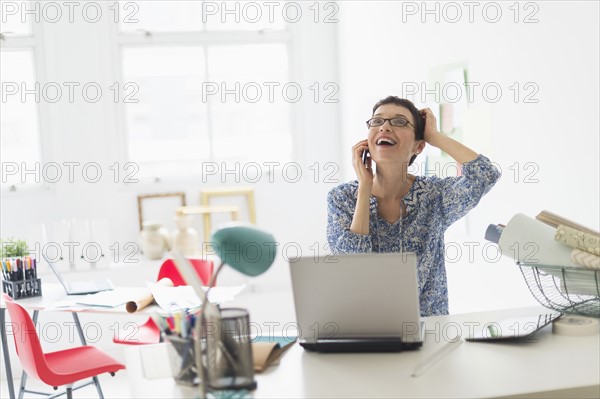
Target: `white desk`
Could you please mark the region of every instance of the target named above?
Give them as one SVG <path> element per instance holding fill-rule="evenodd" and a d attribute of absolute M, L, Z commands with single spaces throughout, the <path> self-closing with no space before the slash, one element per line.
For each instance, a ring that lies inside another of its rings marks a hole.
<path fill-rule="evenodd" d="M 465 342 L 418 378 L 411 377 L 415 365 L 445 344 L 446 340 L 453 337 L 459 327 L 465 337 L 474 322 L 482 326 L 488 322 L 548 310 L 541 307 L 426 318 L 426 341 L 422 349 L 412 352 L 380 354 L 322 354 L 305 352 L 297 343 L 282 357 L 280 365 L 256 375 L 258 387 L 254 394 L 255 398 L 286 397 L 475 397 L 531 396 L 558 397 L 600 397 L 600 336 L 568 337 L 553 334 L 549 325 L 534 336 L 537 342 L 525 343 L 477 343 Z M 195 397 L 196 390 L 175 384 L 172 379 L 147 380 L 143 378 L 134 365 L 127 363 L 128 372 L 133 397 Z M 58 285 L 44 284 L 44 297 L 18 301 L 29 310 L 42 310 L 55 301 L 65 297 L 64 292 Z M 127 316 L 121 309 L 89 309 L 83 312 L 119 313 Z M 249 301 L 250 316 L 260 313 L 253 309 Z M 128 350 L 143 349 L 131 346 Z M 287 296 L 278 302 L 286 302 Z M 288 317 L 293 320 L 293 313 Z"/>
<path fill-rule="evenodd" d="M 297 343 L 281 358 L 281 364 L 255 376 L 259 387 L 254 393 L 255 398 L 296 398 L 407 397 L 449 397 L 472 398 L 517 396 L 548 397 L 600 397 L 600 336 L 568 337 L 552 334 L 550 325 L 533 336 L 537 342 L 523 343 L 483 343 L 465 342 L 445 357 L 420 377 L 411 377 L 415 365 L 439 348 L 461 328 L 465 337 L 472 323 L 485 323 L 502 319 L 547 310 L 541 307 L 490 312 L 426 318 L 427 330 L 426 341 L 422 349 L 412 352 L 377 354 L 323 354 L 306 352 Z M 175 384 L 172 379 L 146 380 L 128 362 L 128 369 L 133 395 L 137 397 L 195 397 L 195 389 Z M 134 351 L 143 348 L 127 348 Z"/>

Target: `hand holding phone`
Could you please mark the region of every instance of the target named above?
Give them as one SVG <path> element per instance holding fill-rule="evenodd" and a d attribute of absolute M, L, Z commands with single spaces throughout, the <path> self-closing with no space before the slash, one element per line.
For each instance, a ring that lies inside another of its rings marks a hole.
<path fill-rule="evenodd" d="M 353 153 L 352 156 L 352 162 L 354 170 L 356 174 L 359 185 L 365 190 L 368 188 L 369 192 L 371 191 L 374 179 L 373 160 L 369 151 L 368 140 L 364 139 L 355 144 L 352 148 Z"/>
<path fill-rule="evenodd" d="M 369 150 L 366 150 L 362 152 L 362 161 L 365 166 L 369 166 L 367 164 L 369 157 L 370 159 L 370 154 Z"/>

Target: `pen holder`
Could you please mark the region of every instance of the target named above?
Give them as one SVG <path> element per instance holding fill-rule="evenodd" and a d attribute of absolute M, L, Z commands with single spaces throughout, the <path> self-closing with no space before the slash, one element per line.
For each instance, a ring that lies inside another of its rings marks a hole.
<path fill-rule="evenodd" d="M 3 277 L 2 284 L 2 291 L 14 299 L 33 297 L 42 295 L 41 279 L 37 278 L 37 269 L 36 260 L 28 256 L 23 257 L 9 258 L 2 258 L 2 273 Z"/>
<path fill-rule="evenodd" d="M 28 279 L 13 281 L 2 280 L 3 291 L 13 298 L 13 299 L 17 299 L 30 297 L 41 296 L 42 292 L 41 279 L 38 278 L 34 279 Z"/>
<path fill-rule="evenodd" d="M 238 390 L 242 389 L 253 390 L 257 387 L 254 378 L 254 372 L 250 331 L 249 315 L 247 309 L 237 308 L 222 308 L 220 320 L 205 322 L 203 333 L 206 345 L 205 360 L 206 368 L 205 373 L 207 381 L 205 387 L 209 390 Z"/>
<path fill-rule="evenodd" d="M 176 383 L 191 386 L 198 385 L 201 381 L 198 375 L 198 365 L 196 361 L 196 352 L 201 354 L 204 379 L 203 384 L 205 390 L 252 390 L 256 388 L 252 352 L 249 317 L 247 310 L 239 308 L 225 308 L 220 310 L 220 318 L 216 320 L 203 320 L 200 337 L 188 338 L 183 338 L 176 335 L 167 335 L 166 339 L 172 344 L 179 356 L 180 366 L 176 372 L 175 379 Z"/>
<path fill-rule="evenodd" d="M 195 339 L 189 338 L 183 338 L 173 335 L 167 337 L 167 340 L 172 344 L 179 356 L 180 360 L 180 367 L 174 378 L 176 383 L 191 386 L 198 385 L 199 381 L 195 359 Z"/>

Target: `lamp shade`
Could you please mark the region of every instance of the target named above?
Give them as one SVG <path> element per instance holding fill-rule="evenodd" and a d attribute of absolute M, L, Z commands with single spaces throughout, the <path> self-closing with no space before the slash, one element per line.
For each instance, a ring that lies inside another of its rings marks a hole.
<path fill-rule="evenodd" d="M 273 235 L 251 225 L 245 225 L 237 224 L 235 225 L 227 225 L 218 229 L 213 233 L 211 241 L 215 247 L 215 251 L 222 261 L 241 273 L 248 276 L 257 276 L 267 271 L 274 261 L 276 255 L 277 245 Z"/>

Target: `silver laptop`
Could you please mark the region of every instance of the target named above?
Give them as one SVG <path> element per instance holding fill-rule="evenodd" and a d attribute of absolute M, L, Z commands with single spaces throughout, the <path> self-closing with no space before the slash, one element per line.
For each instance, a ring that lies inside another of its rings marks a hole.
<path fill-rule="evenodd" d="M 309 350 L 324 352 L 352 352 L 399 351 L 422 347 L 424 329 L 420 316 L 416 261 L 415 253 L 365 253 L 317 257 L 302 257 L 289 260 L 300 345 Z"/>
<path fill-rule="evenodd" d="M 114 287 L 111 281 L 107 279 L 92 281 L 75 281 L 71 282 L 65 281 L 58 269 L 46 256 L 42 255 L 44 259 L 48 264 L 56 276 L 68 295 L 76 295 L 91 294 L 103 291 L 113 290 Z"/>

